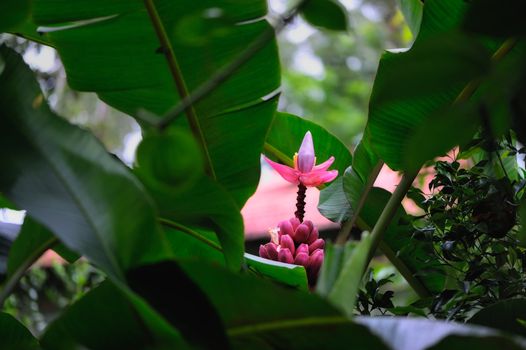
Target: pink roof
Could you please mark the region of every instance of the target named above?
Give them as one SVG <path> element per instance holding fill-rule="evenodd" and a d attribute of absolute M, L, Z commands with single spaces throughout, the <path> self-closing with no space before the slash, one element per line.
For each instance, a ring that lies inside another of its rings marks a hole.
<path fill-rule="evenodd" d="M 260 182 L 254 195 L 246 203 L 241 212 L 243 216 L 245 227 L 245 234 L 247 239 L 256 239 L 268 236 L 268 230 L 277 226 L 280 221 L 294 217 L 297 190 L 297 186 L 286 181 L 278 174 L 273 170 L 265 166 L 262 169 L 262 174 Z M 305 218 L 311 220 L 319 229 L 338 228 L 337 224 L 333 223 L 321 215 L 317 209 L 319 197 L 319 190 L 315 188 L 308 188 L 307 191 L 305 214 Z"/>
<path fill-rule="evenodd" d="M 263 165 L 261 179 L 256 191 L 252 197 L 246 203 L 241 212 L 244 218 L 245 230 L 245 237 L 249 239 L 255 239 L 266 237 L 269 229 L 276 227 L 279 222 L 294 216 L 296 198 L 297 186 L 286 181 L 276 172 Z M 319 198 L 319 190 L 315 188 L 308 188 L 307 192 L 306 219 L 312 220 L 318 228 L 323 229 L 337 228 L 340 226 L 332 222 L 321 215 L 317 209 Z M 393 192 L 399 182 L 401 177 L 399 173 L 392 170 L 385 165 L 375 183 L 375 186 Z M 404 207 L 409 213 L 414 214 L 420 213 L 420 210 L 410 199 L 406 198 L 402 203 Z M 427 185 L 432 178 L 432 173 L 429 168 L 421 171 L 427 174 L 422 188 L 427 188 Z"/>

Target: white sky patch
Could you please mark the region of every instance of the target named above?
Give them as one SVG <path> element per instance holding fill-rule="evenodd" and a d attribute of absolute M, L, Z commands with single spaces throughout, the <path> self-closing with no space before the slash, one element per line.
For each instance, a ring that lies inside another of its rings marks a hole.
<path fill-rule="evenodd" d="M 362 63 L 360 59 L 354 56 L 348 56 L 346 60 L 346 64 L 349 69 L 353 71 L 359 71 L 362 67 Z"/>
<path fill-rule="evenodd" d="M 383 20 L 382 15 L 374 5 L 365 3 L 367 4 L 362 5 L 360 9 L 363 16 L 369 20 L 374 22 L 378 22 Z"/>
<path fill-rule="evenodd" d="M 26 213 L 25 211 L 19 211 L 8 209 L 0 209 L 0 221 L 5 223 L 16 224 L 21 225 L 24 221 L 24 220 Z"/>
<path fill-rule="evenodd" d="M 320 58 L 313 54 L 309 48 L 303 47 L 299 47 L 295 53 L 293 57 L 293 69 L 317 79 L 323 79 L 325 75 L 325 71 L 324 66 Z"/>
<path fill-rule="evenodd" d="M 341 0 L 338 2 L 342 3 L 347 10 L 351 11 L 356 9 L 361 5 L 362 1 L 363 0 Z"/>
<path fill-rule="evenodd" d="M 307 91 L 307 94 L 309 98 L 317 102 L 322 102 L 324 101 L 326 96 L 324 91 L 322 89 L 318 88 L 312 88 Z"/>
<path fill-rule="evenodd" d="M 287 112 L 288 112 L 292 114 L 299 115 L 303 115 L 304 113 L 303 109 L 298 105 L 294 103 L 290 103 L 287 107 Z"/>
<path fill-rule="evenodd" d="M 284 13 L 287 9 L 286 2 L 285 0 L 270 0 L 268 1 L 269 7 L 269 9 L 273 12 L 280 14 Z"/>
<path fill-rule="evenodd" d="M 140 130 L 136 130 L 125 136 L 124 142 L 124 149 L 122 153 L 122 159 L 127 165 L 131 166 L 135 159 L 136 150 L 138 146 L 142 139 L 142 135 Z"/>
<path fill-rule="evenodd" d="M 57 66 L 56 55 L 56 51 L 52 48 L 45 46 L 41 46 L 39 51 L 34 47 L 30 47 L 25 51 L 23 56 L 24 60 L 32 69 L 36 69 L 42 72 L 51 72 L 56 70 Z"/>
<path fill-rule="evenodd" d="M 524 157 L 518 152 L 517 151 L 516 158 L 519 168 L 524 169 L 526 165 Z M 516 146 L 517 149 L 520 149 L 525 146 L 523 145 L 517 141 L 515 146 Z"/>
<path fill-rule="evenodd" d="M 300 18 L 298 17 L 287 29 L 284 34 L 288 41 L 294 44 L 300 44 L 306 40 L 317 31 Z"/>

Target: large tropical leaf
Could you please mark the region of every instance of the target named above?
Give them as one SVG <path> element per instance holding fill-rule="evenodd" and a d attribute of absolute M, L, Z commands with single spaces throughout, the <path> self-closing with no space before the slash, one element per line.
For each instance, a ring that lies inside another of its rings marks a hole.
<path fill-rule="evenodd" d="M 353 211 L 349 201 L 343 189 L 343 176 L 336 178 L 329 186 L 320 191 L 318 207 L 319 212 L 328 219 L 334 222 L 341 223 L 348 220 L 352 216 Z"/>
<path fill-rule="evenodd" d="M 91 291 L 78 301 L 68 308 L 55 320 L 48 326 L 42 338 L 42 344 L 45 349 L 54 350 L 63 350 L 83 347 L 93 349 L 141 349 L 150 348 L 155 349 L 162 346 L 183 349 L 189 348 L 176 330 L 172 329 L 156 316 L 152 310 L 149 315 L 140 310 L 117 288 L 108 282 L 104 283 Z"/>
<path fill-rule="evenodd" d="M 385 53 L 381 59 L 370 102 L 370 113 L 368 122 L 373 148 L 390 167 L 396 170 L 418 168 L 426 160 L 446 152 L 455 145 L 455 140 L 448 140 L 450 128 L 456 126 L 451 121 L 441 134 L 444 137 L 433 140 L 427 140 L 423 137 L 412 143 L 410 138 L 425 124 L 428 128 L 444 121 L 441 117 L 448 114 L 452 104 L 456 97 L 467 83 L 484 75 L 489 69 L 490 56 L 483 46 L 472 40 L 456 36 L 447 35 L 432 38 L 414 45 L 412 49 L 403 53 Z M 462 114 L 458 114 L 451 120 L 457 123 L 473 123 L 472 119 L 464 120 Z M 439 145 L 431 149 L 419 143 L 438 141 Z M 466 130 L 470 138 L 473 134 L 473 127 Z M 433 117 L 434 124 L 425 123 Z"/>
<path fill-rule="evenodd" d="M 313 294 L 282 287 L 247 275 L 236 275 L 224 269 L 185 261 L 181 266 L 206 294 L 221 316 L 234 349 L 328 349 L 348 349 L 350 345 L 354 349 L 360 350 L 371 349 L 387 349 L 385 345 L 363 327 L 352 323 L 324 300 Z M 221 293 L 217 293 L 217 285 L 222 287 Z"/>
<path fill-rule="evenodd" d="M 12 29 L 21 23 L 29 17 L 30 10 L 31 4 L 31 0 L 3 0 L 0 4 L 0 33 L 7 31 Z"/>
<path fill-rule="evenodd" d="M 27 329 L 12 316 L 6 313 L 0 312 L 0 348 L 3 349 L 32 350 L 36 350 L 40 349 L 38 342 L 33 336 L 29 330 Z"/>
<path fill-rule="evenodd" d="M 0 54 L 6 66 L 0 77 L 0 100 L 3 110 L 0 120 L 0 158 L 5 166 L 0 173 L 0 189 L 17 207 L 25 209 L 36 220 L 48 228 L 70 248 L 87 257 L 111 276 L 121 278 L 125 269 L 164 255 L 165 251 L 151 202 L 140 184 L 124 165 L 109 155 L 93 136 L 53 114 L 42 100 L 41 94 L 32 73 L 19 56 L 9 49 L 1 47 Z"/>
<path fill-rule="evenodd" d="M 206 176 L 202 176 L 191 186 L 183 191 L 172 191 L 159 188 L 148 188 L 157 203 L 161 217 L 178 222 L 183 222 L 197 229 L 211 229 L 216 232 L 223 251 L 226 263 L 235 270 L 239 269 L 243 263 L 244 243 L 244 231 L 243 220 L 235 202 L 226 190 L 216 182 Z"/>
<path fill-rule="evenodd" d="M 330 30 L 343 31 L 348 29 L 347 13 L 344 6 L 335 0 L 312 0 L 307 2 L 306 2 L 301 11 L 302 15 L 308 23 L 314 26 Z"/>
<path fill-rule="evenodd" d="M 519 350 L 525 348 L 525 343 L 523 339 L 514 339 L 506 336 L 493 329 L 477 326 L 472 326 L 451 322 L 437 321 L 424 319 L 391 317 L 357 317 L 357 322 L 366 326 L 375 334 L 382 338 L 385 342 L 389 344 L 393 350 L 422 350 L 426 349 L 443 350 L 461 350 L 467 347 L 486 350 L 499 349 Z"/>
<path fill-rule="evenodd" d="M 464 24 L 464 28 L 470 31 L 488 35 L 495 35 L 504 37 L 523 36 L 526 32 L 523 23 L 523 15 L 526 10 L 526 4 L 520 0 L 503 0 L 499 1 L 498 5 L 494 2 L 490 0 L 478 0 L 468 11 Z"/>
<path fill-rule="evenodd" d="M 400 53 L 386 53 L 381 59 L 370 102 L 368 126 L 374 151 L 392 168 L 398 170 L 418 167 L 425 160 L 439 155 L 473 134 L 472 127 L 452 141 L 449 133 L 450 127 L 439 130 L 443 136 L 434 139 L 440 144 L 433 148 L 419 147 L 421 142 L 433 142 L 422 137 L 411 143 L 412 134 L 423 132 L 417 129 L 431 119 L 438 124 L 444 122 L 441 117 L 447 115 L 452 109 L 451 105 L 462 90 L 469 82 L 483 77 L 489 70 L 490 54 L 486 47 L 493 49 L 494 43 L 488 41 L 482 42 L 472 37 L 467 37 L 454 33 L 460 26 L 469 3 L 461 0 L 442 1 L 432 0 L 425 2 L 422 21 L 419 34 L 412 48 L 408 51 Z M 472 118 L 467 120 L 462 114 L 458 114 L 446 125 L 451 126 L 461 123 L 473 123 Z M 410 147 L 414 152 L 410 153 Z"/>
<path fill-rule="evenodd" d="M 479 311 L 467 322 L 490 327 L 506 332 L 518 334 L 522 336 L 526 336 L 526 327 L 524 322 L 526 321 L 526 299 L 522 298 L 516 299 L 502 300 Z"/>
<path fill-rule="evenodd" d="M 243 259 L 243 244 L 244 240 L 243 223 L 238 207 L 229 192 L 218 182 L 204 175 L 202 160 L 199 153 L 199 147 L 186 129 L 174 128 L 160 134 L 156 132 L 146 135 L 138 148 L 136 164 L 134 171 L 152 195 L 158 206 L 163 224 L 194 236 L 192 243 L 198 243 L 195 238 L 199 239 L 204 243 L 208 243 L 208 247 L 201 247 L 201 253 L 205 250 L 210 251 L 215 242 L 210 242 L 209 238 L 203 239 L 202 233 L 208 229 L 213 230 L 211 240 L 218 239 L 224 255 L 222 260 L 235 269 L 239 269 Z M 181 254 L 181 247 L 174 248 Z M 180 243 L 186 242 L 179 239 Z"/>
<path fill-rule="evenodd" d="M 229 349 L 228 342 L 222 322 L 216 310 L 205 294 L 193 280 L 173 261 L 165 261 L 158 263 L 138 267 L 129 271 L 126 276 L 127 281 L 134 292 L 141 296 L 159 314 L 172 325 L 177 328 L 189 343 L 193 344 L 196 349 Z"/>
<path fill-rule="evenodd" d="M 459 27 L 470 4 L 462 0 L 450 0 L 446 1 L 434 0 L 429 1 L 425 1 L 423 11 L 419 34 L 416 41 L 422 41 L 430 37 L 443 33 L 452 31 Z"/>
<path fill-rule="evenodd" d="M 197 1 L 155 0 L 149 10 L 159 14 L 150 16 L 145 6 L 150 1 L 81 1 L 73 3 L 67 0 L 34 0 L 33 19 L 35 24 L 40 25 L 41 39 L 57 49 L 65 66 L 69 84 L 73 89 L 96 92 L 107 103 L 133 116 L 138 116 L 142 109 L 158 115 L 163 115 L 180 101 L 185 89 L 191 92 L 204 83 L 215 73 L 231 61 L 265 31 L 272 30 L 266 19 L 266 0 L 236 0 L 219 3 L 213 0 Z M 234 196 L 240 207 L 256 188 L 259 174 L 259 155 L 275 108 L 274 104 L 256 107 L 279 87 L 280 79 L 276 42 L 272 40 L 229 78 L 193 107 L 204 138 L 204 146 L 210 155 L 211 167 L 218 179 Z M 153 25 L 167 37 L 169 44 L 161 48 Z M 164 55 L 173 58 L 171 70 Z M 23 32 L 30 37 L 35 37 L 35 33 Z M 187 125 L 183 119 L 180 124 Z"/>
<path fill-rule="evenodd" d="M 248 267 L 256 274 L 262 277 L 267 278 L 279 283 L 306 291 L 308 290 L 308 284 L 306 272 L 304 267 L 299 265 L 289 264 L 262 258 L 251 254 L 245 253 L 245 261 Z"/>
<path fill-rule="evenodd" d="M 211 230 L 193 226 L 184 226 L 162 218 L 163 227 L 167 240 L 169 243 L 175 258 L 180 259 L 199 259 L 222 265 L 226 265 L 225 257 L 220 243 L 215 232 Z"/>
<path fill-rule="evenodd" d="M 90 292 L 70 307 L 48 327 L 42 341 L 46 349 L 66 349 L 77 348 L 104 349 L 184 349 L 188 348 L 197 349 L 228 349 L 228 342 L 221 321 L 212 304 L 198 287 L 175 262 L 167 261 L 149 265 L 145 265 L 129 270 L 126 275 L 126 281 L 131 288 L 123 287 L 121 283 L 113 284 L 107 281 Z"/>

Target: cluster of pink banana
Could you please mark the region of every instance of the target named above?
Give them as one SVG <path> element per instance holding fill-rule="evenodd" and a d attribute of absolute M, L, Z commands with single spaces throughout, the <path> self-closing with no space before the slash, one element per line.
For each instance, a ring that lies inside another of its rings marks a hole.
<path fill-rule="evenodd" d="M 299 219 L 294 217 L 289 220 L 282 221 L 278 224 L 278 228 L 270 231 L 272 241 L 264 245 L 260 245 L 259 251 L 259 255 L 264 258 L 291 264 L 301 265 L 305 267 L 310 285 L 314 285 L 324 258 L 324 247 L 325 243 L 323 239 L 319 238 L 318 230 L 310 220 L 305 220 L 302 224 Z"/>

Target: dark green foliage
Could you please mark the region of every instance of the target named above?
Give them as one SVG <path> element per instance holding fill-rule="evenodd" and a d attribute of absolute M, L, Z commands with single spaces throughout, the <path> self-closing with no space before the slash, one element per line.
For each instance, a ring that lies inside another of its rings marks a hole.
<path fill-rule="evenodd" d="M 444 285 L 444 276 L 442 271 L 442 267 L 436 259 L 429 258 L 433 251 L 432 245 L 427 241 L 419 241 L 412 233 L 411 219 L 406 213 L 401 204 L 397 209 L 391 224 L 385 233 L 384 241 L 386 245 L 385 253 L 388 254 L 387 247 L 390 251 L 390 256 L 395 258 L 409 270 L 412 276 L 420 282 L 425 289 L 427 295 L 441 291 Z M 383 189 L 377 188 L 373 188 L 364 207 L 362 217 L 369 227 L 372 227 L 380 215 L 382 209 L 390 198 L 390 193 Z"/>
<path fill-rule="evenodd" d="M 526 282 L 525 271 L 526 251 L 519 246 L 516 233 L 518 197 L 514 187 L 515 183 L 507 177 L 498 178 L 493 175 L 488 160 L 482 160 L 470 169 L 461 168 L 458 161 L 450 162 L 440 161 L 435 164 L 436 175 L 429 185 L 429 189 L 436 192 L 421 204 L 426 212 L 425 219 L 415 221 L 417 229 L 414 235 L 416 239 L 433 243 L 434 253 L 429 259 L 438 259 L 444 267 L 448 277 L 445 289 L 436 296 L 430 306 L 430 312 L 437 317 L 449 319 L 464 320 L 476 310 L 499 301 L 517 297 L 526 294 Z"/>
<path fill-rule="evenodd" d="M 503 349 L 516 350 L 524 348 L 524 343 L 522 339 L 513 339 L 504 337 L 494 330 L 480 327 L 469 327 L 456 323 L 413 318 L 381 317 L 357 317 L 357 322 L 367 326 L 372 331 L 383 340 L 391 345 L 393 350 L 414 350 L 433 349 L 448 350 L 452 349 L 459 350 L 465 349 L 472 346 L 476 349 L 492 350 L 497 349 Z"/>
<path fill-rule="evenodd" d="M 140 267 L 128 272 L 126 278 L 132 290 L 143 298 L 161 315 L 177 329 L 181 332 L 184 337 L 198 349 L 216 349 L 220 350 L 229 348 L 224 329 L 221 321 L 214 308 L 205 295 L 180 268 L 175 262 L 168 261 Z M 170 279 L 164 278 L 170 275 Z"/>
<path fill-rule="evenodd" d="M 110 105 L 142 121 L 139 117 L 144 110 L 160 118 L 184 97 L 178 89 L 164 54 L 143 1 L 85 1 L 73 4 L 68 1 L 36 0 L 33 6 L 33 24 L 46 27 L 57 26 L 63 29 L 49 32 L 42 30 L 39 36 L 34 29 L 23 33 L 50 43 L 60 54 L 68 76 L 68 82 L 75 90 L 96 92 L 101 99 Z M 233 196 L 240 207 L 255 190 L 259 176 L 259 154 L 276 107 L 273 100 L 262 99 L 275 91 L 281 85 L 276 41 L 272 38 L 261 50 L 225 81 L 193 107 L 210 156 L 211 164 L 219 181 Z M 264 17 L 267 10 L 265 0 L 201 1 L 186 0 L 182 1 L 162 0 L 154 3 L 171 46 L 165 49 L 176 58 L 179 68 L 178 78 L 189 92 L 193 91 L 234 58 L 260 35 L 272 28 Z M 175 123 L 188 130 L 189 128 L 184 115 Z M 72 21 L 78 25 L 68 27 Z M 99 19 L 85 23 L 81 21 Z"/>
<path fill-rule="evenodd" d="M 504 338 L 494 337 L 495 336 L 480 337 L 468 336 L 462 337 L 455 335 L 451 335 L 442 340 L 437 344 L 429 348 L 429 350 L 462 350 L 467 348 L 465 347 L 471 347 L 481 350 L 508 349 L 506 350 L 519 350 L 524 348 L 519 342 Z"/>
<path fill-rule="evenodd" d="M 394 308 L 392 300 L 394 292 L 390 290 L 383 290 L 382 287 L 387 284 L 392 282 L 391 279 L 393 275 L 377 280 L 373 277 L 373 271 L 369 270 L 364 277 L 365 287 L 359 291 L 358 297 L 357 310 L 360 315 L 369 315 L 377 313 L 384 315 L 387 313 L 388 309 Z"/>
<path fill-rule="evenodd" d="M 100 143 L 88 132 L 70 124 L 50 111 L 30 70 L 16 53 L 2 45 L 0 55 L 6 66 L 1 74 L 0 102 L 4 110 L 0 119 L 0 156 L 8 166 L 0 174 L 0 190 L 19 207 L 26 209 L 31 217 L 49 229 L 71 249 L 86 256 L 114 278 L 122 278 L 125 269 L 155 256 L 162 252 L 163 241 L 156 223 L 154 209 L 143 187 L 124 165 L 107 153 Z"/>
<path fill-rule="evenodd" d="M 347 14 L 344 7 L 335 0 L 307 0 L 305 5 L 302 8 L 302 15 L 311 25 L 330 30 L 344 31 L 348 29 Z"/>
<path fill-rule="evenodd" d="M 31 0 L 5 0 L 0 3 L 0 32 L 4 32 L 15 29 L 18 25 L 25 21 L 30 15 Z"/>
<path fill-rule="evenodd" d="M 157 318 L 151 317 L 144 313 L 111 283 L 105 282 L 88 293 L 82 298 L 62 312 L 61 316 L 48 326 L 42 338 L 42 344 L 45 350 L 66 350 L 82 347 L 105 350 L 120 348 L 133 349 L 160 349 L 164 347 L 182 349 L 188 349 L 188 345 L 182 340 L 179 334 Z"/>
<path fill-rule="evenodd" d="M 15 209 L 15 206 L 7 199 L 0 194 L 0 208 L 6 208 Z"/>
<path fill-rule="evenodd" d="M 343 187 L 343 176 L 338 178 L 320 192 L 320 196 L 319 200 L 318 209 L 321 214 L 330 220 L 339 223 L 345 222 L 351 218 L 352 214 L 352 209 Z"/>
<path fill-rule="evenodd" d="M 524 20 L 524 14 L 526 10 L 526 4 L 520 0 L 501 0 L 498 4 L 490 0 L 477 0 L 469 10 L 464 21 L 464 28 L 468 31 L 494 36 L 507 37 L 526 34 L 526 30 L 522 24 Z"/>
<path fill-rule="evenodd" d="M 372 349 L 382 350 L 388 348 L 366 328 L 351 321 L 325 300 L 314 294 L 277 286 L 245 274 L 234 274 L 224 269 L 191 262 L 181 264 L 183 269 L 206 294 L 219 313 L 230 339 L 233 349 L 284 349 L 297 350 L 325 348 L 330 349 L 347 349 L 349 344 L 353 343 L 353 348 L 361 350 Z"/>
<path fill-rule="evenodd" d="M 8 350 L 36 350 L 40 349 L 38 342 L 27 329 L 12 316 L 2 312 L 0 314 L 0 328 L 2 333 L 2 337 L 0 337 L 0 348 Z"/>
<path fill-rule="evenodd" d="M 505 332 L 514 333 L 524 337 L 526 334 L 526 300 L 522 297 L 517 299 L 512 299 L 500 301 L 483 309 L 475 314 L 468 322 L 501 330 Z"/>

